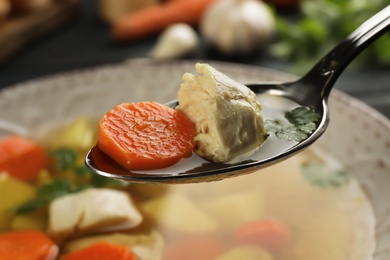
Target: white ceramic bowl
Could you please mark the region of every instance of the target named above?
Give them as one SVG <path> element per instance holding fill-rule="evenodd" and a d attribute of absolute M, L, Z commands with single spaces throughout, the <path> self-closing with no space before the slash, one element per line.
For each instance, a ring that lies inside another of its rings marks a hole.
<path fill-rule="evenodd" d="M 36 131 L 46 126 L 60 123 L 71 120 L 81 115 L 97 118 L 119 103 L 133 101 L 157 101 L 162 103 L 175 99 L 184 71 L 194 71 L 194 62 L 190 61 L 158 63 L 147 60 L 139 59 L 122 64 L 112 65 L 67 73 L 27 82 L 0 91 L 0 119 L 3 123 L 0 127 L 0 137 L 9 134 L 8 128 L 13 128 L 16 124 L 20 133 Z M 325 134 L 315 145 L 339 159 L 358 179 L 371 201 L 376 215 L 376 239 L 377 244 L 373 259 L 380 260 L 390 260 L 390 122 L 386 118 L 365 104 L 337 90 L 333 90 L 329 101 L 331 112 L 331 123 Z M 209 63 L 236 80 L 245 83 L 250 83 L 270 81 L 285 81 L 295 78 L 288 74 L 256 67 L 214 62 Z"/>

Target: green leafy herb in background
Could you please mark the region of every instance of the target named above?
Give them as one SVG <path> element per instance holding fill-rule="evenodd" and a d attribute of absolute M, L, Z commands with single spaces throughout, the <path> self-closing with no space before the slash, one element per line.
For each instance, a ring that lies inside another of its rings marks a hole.
<path fill-rule="evenodd" d="M 271 53 L 276 57 L 286 60 L 293 61 L 293 66 L 292 70 L 298 73 L 306 71 L 326 53 L 340 42 L 359 26 L 369 18 L 389 4 L 388 0 L 303 0 L 300 5 L 301 14 L 296 21 L 288 20 L 280 16 L 276 16 L 277 20 L 277 28 L 279 39 L 275 44 L 271 46 Z M 355 67 L 370 66 L 373 64 L 380 65 L 390 65 L 390 35 L 386 34 L 381 37 L 364 51 L 359 56 L 353 63 Z"/>
<path fill-rule="evenodd" d="M 84 164 L 79 164 L 77 161 L 77 153 L 74 149 L 68 148 L 60 148 L 50 153 L 51 157 L 55 159 L 56 163 L 56 168 L 59 170 L 68 170 L 77 176 L 89 177 L 89 182 L 92 187 L 114 187 L 123 186 L 123 182 L 117 180 L 92 173 Z"/>
<path fill-rule="evenodd" d="M 22 214 L 34 211 L 40 208 L 45 207 L 53 200 L 62 196 L 80 191 L 85 189 L 94 187 L 99 188 L 107 187 L 114 188 L 124 187 L 125 183 L 114 179 L 94 174 L 83 164 L 77 163 L 78 153 L 76 150 L 69 148 L 59 148 L 49 153 L 49 156 L 55 160 L 55 168 L 61 173 L 50 182 L 42 186 L 38 189 L 37 194 L 33 200 L 30 200 L 18 206 L 15 210 L 16 214 Z M 89 180 L 85 183 L 76 183 L 68 179 L 68 176 L 65 175 L 65 171 L 70 172 L 76 177 L 83 177 Z"/>
<path fill-rule="evenodd" d="M 52 157 L 56 162 L 56 168 L 60 170 L 64 170 L 72 168 L 75 165 L 77 157 L 77 153 L 75 150 L 68 148 L 59 148 L 49 153 L 50 157 Z"/>
<path fill-rule="evenodd" d="M 278 137 L 285 140 L 290 140 L 298 142 L 305 140 L 316 128 L 315 122 L 320 118 L 320 115 L 313 110 L 307 107 L 298 107 L 290 111 L 285 114 L 285 118 L 288 120 L 289 124 L 284 124 L 278 120 L 265 120 L 264 124 L 266 130 L 268 134 L 274 134 Z"/>
<path fill-rule="evenodd" d="M 86 186 L 77 186 L 73 184 L 69 181 L 64 179 L 56 179 L 51 182 L 39 188 L 36 197 L 32 200 L 30 200 L 22 204 L 15 209 L 16 214 L 21 214 L 30 212 L 46 206 L 53 200 L 59 197 L 75 192 L 76 192 L 88 187 Z"/>
<path fill-rule="evenodd" d="M 303 164 L 301 170 L 304 177 L 307 181 L 316 186 L 325 188 L 334 187 L 339 187 L 349 183 L 350 179 L 350 175 L 346 171 L 341 169 L 333 170 L 328 170 L 321 164 L 316 162 L 307 163 Z"/>

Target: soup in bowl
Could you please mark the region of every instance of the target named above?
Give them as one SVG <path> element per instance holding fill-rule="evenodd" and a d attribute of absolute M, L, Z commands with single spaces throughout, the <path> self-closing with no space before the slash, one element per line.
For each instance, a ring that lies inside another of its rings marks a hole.
<path fill-rule="evenodd" d="M 113 258 L 132 259 L 360 259 L 387 259 L 389 243 L 390 207 L 384 200 L 389 196 L 390 164 L 386 154 L 390 154 L 390 123 L 377 112 L 348 96 L 335 90 L 330 97 L 331 125 L 322 138 L 313 146 L 286 161 L 248 175 L 207 183 L 158 185 L 121 182 L 89 173 L 83 162 L 86 153 L 96 142 L 97 119 L 118 103 L 136 101 L 155 101 L 163 103 L 175 98 L 184 72 L 193 70 L 193 62 L 155 63 L 136 59 L 129 63 L 69 73 L 26 83 L 0 92 L 0 136 L 4 140 L 18 136 L 42 149 L 45 158 L 31 178 L 23 179 L 29 169 L 16 176 L 3 171 L 0 180 L 0 219 L 0 241 L 13 241 L 8 235 L 17 234 L 24 239 L 40 234 L 50 241 L 46 254 L 53 259 L 86 259 L 82 256 L 96 254 Z M 239 82 L 282 81 L 292 79 L 290 75 L 264 69 L 232 64 L 210 63 Z M 37 155 L 30 148 L 30 157 Z"/>

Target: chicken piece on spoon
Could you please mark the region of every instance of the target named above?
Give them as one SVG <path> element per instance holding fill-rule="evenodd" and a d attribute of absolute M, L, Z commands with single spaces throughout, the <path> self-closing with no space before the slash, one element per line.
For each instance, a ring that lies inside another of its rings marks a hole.
<path fill-rule="evenodd" d="M 183 82 L 178 93 L 179 106 L 175 108 L 186 114 L 195 125 L 196 130 L 195 143 L 195 152 L 200 156 L 210 161 L 217 162 L 226 162 L 230 161 L 236 157 L 255 150 L 263 143 L 266 137 L 265 130 L 263 125 L 262 108 L 261 104 L 258 102 L 256 94 L 244 85 L 233 80 L 211 66 L 207 64 L 203 64 L 197 63 L 196 70 L 200 75 L 194 75 L 190 73 L 185 73 L 183 77 Z"/>

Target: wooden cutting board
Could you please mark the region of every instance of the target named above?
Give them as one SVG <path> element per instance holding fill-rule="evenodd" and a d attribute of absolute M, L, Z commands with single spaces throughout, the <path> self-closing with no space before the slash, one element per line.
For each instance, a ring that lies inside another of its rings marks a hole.
<path fill-rule="evenodd" d="M 79 16 L 81 12 L 81 0 L 56 0 L 44 10 L 37 11 L 29 14 L 24 14 L 12 15 L 0 23 L 0 64 L 4 62 L 17 52 L 32 42 L 45 36 L 58 29 Z"/>

